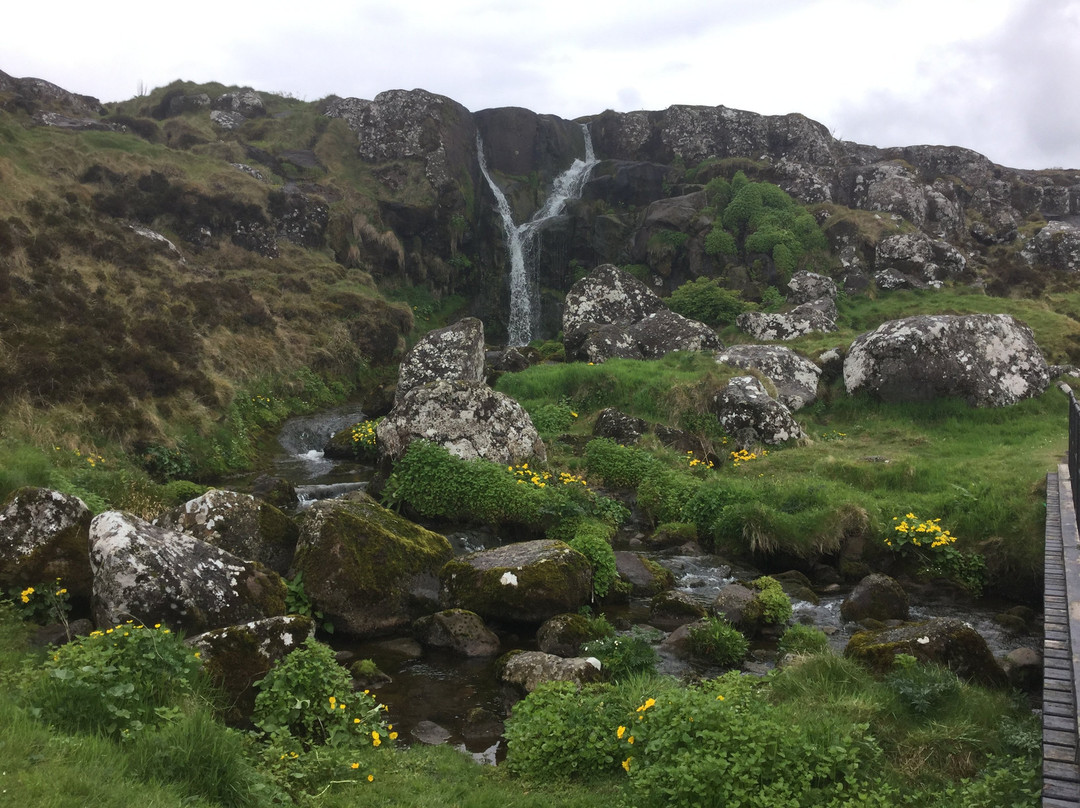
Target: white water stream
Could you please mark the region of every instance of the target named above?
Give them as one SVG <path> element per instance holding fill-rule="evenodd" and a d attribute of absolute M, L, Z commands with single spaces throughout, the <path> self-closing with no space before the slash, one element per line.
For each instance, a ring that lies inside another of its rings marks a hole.
<path fill-rule="evenodd" d="M 532 338 L 536 310 L 531 291 L 530 263 L 535 247 L 535 236 L 544 222 L 561 214 L 568 201 L 578 199 L 593 167 L 597 162 L 587 124 L 581 124 L 585 142 L 585 160 L 575 159 L 570 167 L 554 180 L 551 192 L 543 206 L 527 221 L 519 225 L 515 225 L 509 204 L 503 192 L 491 177 L 486 163 L 481 136 L 477 133 L 477 146 L 480 169 L 496 199 L 507 240 L 507 248 L 510 261 L 510 309 L 508 323 L 508 345 L 513 346 L 527 345 Z"/>

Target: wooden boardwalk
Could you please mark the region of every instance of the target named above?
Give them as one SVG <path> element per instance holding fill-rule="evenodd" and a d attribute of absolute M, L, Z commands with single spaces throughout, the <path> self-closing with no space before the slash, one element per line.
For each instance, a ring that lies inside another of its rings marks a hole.
<path fill-rule="evenodd" d="M 1064 463 L 1047 476 L 1046 538 L 1045 542 L 1043 736 L 1043 807 L 1080 806 L 1080 763 L 1077 714 L 1080 652 L 1080 544 L 1068 468 Z"/>

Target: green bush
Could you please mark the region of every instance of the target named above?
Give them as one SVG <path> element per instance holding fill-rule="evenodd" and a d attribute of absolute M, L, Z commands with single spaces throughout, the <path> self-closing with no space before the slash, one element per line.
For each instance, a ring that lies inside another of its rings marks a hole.
<path fill-rule="evenodd" d="M 601 598 L 607 595 L 612 586 L 618 578 L 615 557 L 610 541 L 615 530 L 607 524 L 593 520 L 581 520 L 577 525 L 573 535 L 568 542 L 569 546 L 582 554 L 588 559 L 593 570 L 593 589 L 596 596 Z"/>
<path fill-rule="evenodd" d="M 722 287 L 716 279 L 703 277 L 685 283 L 673 290 L 667 301 L 669 308 L 677 313 L 689 318 L 700 321 L 712 327 L 731 325 L 746 308 L 745 304 L 741 301 L 739 292 Z"/>
<path fill-rule="evenodd" d="M 612 681 L 619 681 L 633 675 L 653 671 L 659 658 L 648 635 L 636 630 L 628 634 L 604 637 L 585 644 L 582 648 L 582 656 L 593 656 L 601 661 L 605 675 Z"/>
<path fill-rule="evenodd" d="M 349 673 L 336 661 L 333 649 L 318 641 L 310 638 L 276 664 L 255 686 L 258 691 L 252 718 L 254 724 L 271 742 L 287 747 L 294 741 L 305 749 L 324 744 L 342 746 L 370 743 L 378 747 L 385 739 L 394 739 L 383 718 L 383 708 L 369 692 L 353 693 Z"/>
<path fill-rule="evenodd" d="M 682 518 L 683 510 L 700 486 L 702 482 L 688 473 L 657 465 L 646 473 L 637 490 L 637 503 L 642 512 L 655 523 L 672 522 L 678 521 Z"/>
<path fill-rule="evenodd" d="M 589 476 L 601 477 L 607 486 L 617 488 L 636 488 L 647 474 L 658 462 L 653 456 L 643 450 L 623 446 L 608 438 L 597 438 L 589 442 L 585 448 L 585 457 Z"/>
<path fill-rule="evenodd" d="M 830 649 L 827 636 L 821 629 L 811 626 L 796 623 L 785 630 L 778 643 L 778 654 L 782 656 L 788 654 L 808 656 L 828 653 Z"/>
<path fill-rule="evenodd" d="M 150 628 L 129 621 L 114 628 L 99 630 L 59 647 L 45 660 L 41 673 L 30 683 L 28 697 L 36 713 L 48 722 L 66 731 L 97 732 L 116 737 L 154 725 L 179 714 L 186 702 L 209 693 L 197 653 L 185 645 L 181 637 L 169 629 L 158 626 Z"/>
<path fill-rule="evenodd" d="M 790 600 L 782 588 L 779 582 L 768 576 L 763 576 L 753 581 L 753 586 L 757 589 L 756 600 L 760 608 L 763 621 L 769 624 L 780 624 L 786 622 L 792 616 L 792 608 Z"/>
<path fill-rule="evenodd" d="M 694 655 L 723 666 L 735 666 L 744 659 L 748 650 L 748 641 L 738 630 L 723 618 L 711 617 L 691 627 L 689 631 L 689 642 L 691 650 Z"/>
<path fill-rule="evenodd" d="M 885 682 L 907 708 L 918 716 L 927 716 L 958 696 L 962 684 L 952 671 L 933 664 L 922 664 L 913 656 L 906 654 L 899 654 L 894 657 L 894 666 L 885 678 Z"/>

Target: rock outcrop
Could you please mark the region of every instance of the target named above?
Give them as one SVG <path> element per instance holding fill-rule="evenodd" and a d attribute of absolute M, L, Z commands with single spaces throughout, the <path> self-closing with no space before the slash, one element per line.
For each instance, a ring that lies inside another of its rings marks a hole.
<path fill-rule="evenodd" d="M 885 401 L 923 401 L 941 397 L 960 397 L 974 406 L 1005 406 L 1042 393 L 1049 384 L 1047 365 L 1030 329 L 1009 315 L 925 315 L 887 322 L 873 331 L 860 336 L 851 345 L 844 363 L 844 381 L 849 394 L 864 390 Z"/>
<path fill-rule="evenodd" d="M 0 511 L 0 589 L 5 592 L 45 583 L 51 585 L 59 579 L 59 586 L 66 589 L 73 600 L 89 602 L 92 586 L 92 576 L 88 552 L 88 539 L 92 513 L 80 499 L 48 489 L 29 487 L 18 489 L 8 497 Z"/>

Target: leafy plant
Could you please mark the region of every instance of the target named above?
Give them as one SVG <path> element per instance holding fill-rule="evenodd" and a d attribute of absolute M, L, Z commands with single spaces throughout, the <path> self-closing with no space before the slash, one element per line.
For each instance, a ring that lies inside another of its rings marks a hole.
<path fill-rule="evenodd" d="M 631 633 L 604 637 L 585 644 L 582 648 L 582 655 L 595 657 L 601 661 L 604 671 L 610 680 L 618 681 L 635 674 L 653 670 L 659 658 L 649 635 L 636 628 Z"/>
<path fill-rule="evenodd" d="M 67 731 L 98 732 L 116 737 L 158 724 L 176 715 L 185 702 L 208 691 L 202 675 L 199 654 L 184 644 L 180 636 L 157 624 L 151 628 L 129 621 L 113 628 L 98 630 L 59 647 L 45 660 L 41 672 L 29 686 L 29 700 L 36 714 L 50 723 Z"/>
<path fill-rule="evenodd" d="M 894 658 L 893 668 L 885 678 L 885 682 L 899 698 L 906 707 L 919 716 L 928 716 L 937 710 L 941 705 L 957 696 L 960 690 L 960 682 L 955 674 L 947 669 L 931 664 L 921 664 L 915 657 L 908 654 L 897 654 Z"/>
<path fill-rule="evenodd" d="M 53 584 L 42 583 L 24 588 L 16 594 L 16 590 L 12 590 L 11 599 L 20 610 L 24 619 L 39 624 L 60 623 L 67 629 L 70 610 L 69 594 L 67 588 L 63 586 L 61 578 L 56 578 Z"/>
<path fill-rule="evenodd" d="M 334 630 L 333 623 L 325 617 L 322 611 L 315 608 L 304 588 L 302 569 L 296 573 L 291 579 L 285 579 L 286 589 L 286 613 L 304 616 L 312 618 L 316 625 L 328 634 L 333 634 Z"/>
<path fill-rule="evenodd" d="M 589 442 L 585 448 L 585 457 L 590 476 L 599 476 L 608 486 L 620 488 L 633 488 L 639 485 L 647 473 L 657 462 L 652 456 L 643 450 L 622 446 L 609 438 L 597 438 Z"/>
<path fill-rule="evenodd" d="M 694 655 L 723 666 L 731 666 L 740 663 L 745 657 L 748 650 L 748 641 L 739 631 L 726 620 L 716 617 L 711 617 L 689 628 L 689 644 Z"/>
<path fill-rule="evenodd" d="M 597 597 L 605 597 L 618 577 L 614 552 L 610 543 L 614 530 L 607 524 L 593 520 L 581 520 L 577 525 L 573 536 L 568 543 L 570 547 L 581 553 L 588 559 L 593 570 L 593 591 Z"/>
<path fill-rule="evenodd" d="M 685 283 L 673 290 L 667 301 L 669 307 L 675 312 L 713 327 L 725 326 L 734 323 L 737 316 L 747 309 L 738 292 L 723 288 L 715 278 L 702 277 Z"/>
<path fill-rule="evenodd" d="M 800 655 L 812 655 L 828 653 L 830 649 L 827 637 L 823 631 L 816 627 L 796 623 L 786 629 L 778 643 L 778 654 L 782 656 L 787 654 Z"/>
<path fill-rule="evenodd" d="M 752 582 L 753 587 L 758 590 L 755 600 L 760 609 L 763 622 L 771 624 L 780 624 L 786 622 L 792 616 L 792 608 L 790 600 L 784 592 L 780 583 L 770 576 L 762 576 Z"/>

